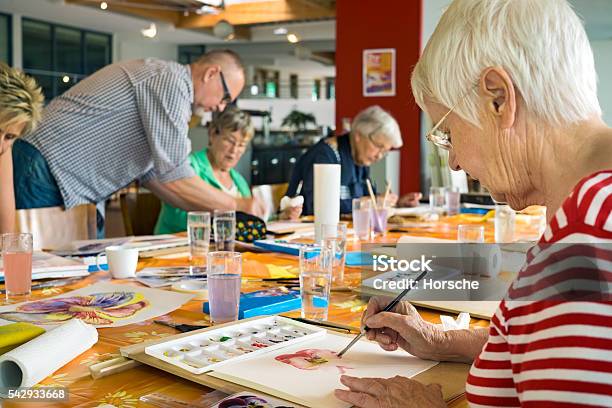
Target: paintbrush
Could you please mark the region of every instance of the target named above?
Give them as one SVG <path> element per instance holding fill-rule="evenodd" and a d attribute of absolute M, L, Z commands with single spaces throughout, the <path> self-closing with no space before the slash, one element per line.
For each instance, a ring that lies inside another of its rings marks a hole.
<path fill-rule="evenodd" d="M 369 194 L 372 201 L 373 207 L 376 212 L 378 210 L 375 196 L 373 192 L 372 184 L 371 183 L 369 179 L 366 179 L 366 182 Z"/>
<path fill-rule="evenodd" d="M 359 332 L 359 329 L 355 327 L 327 321 L 320 321 L 314 320 L 298 317 L 291 317 L 291 319 L 300 322 L 304 323 L 323 327 L 327 328 L 331 330 L 346 332 L 350 333 Z"/>
<path fill-rule="evenodd" d="M 184 333 L 187 332 L 201 329 L 209 327 L 210 326 L 187 325 L 189 324 L 179 324 L 171 322 L 167 322 L 159 320 L 154 320 L 154 324 L 155 323 L 169 327 L 171 327 L 179 331 Z"/>
<path fill-rule="evenodd" d="M 371 329 L 367 326 L 364 326 L 363 330 L 337 355 L 339 358 L 343 355 L 367 333 Z M 406 294 L 410 291 L 411 287 L 409 287 L 401 292 L 393 301 L 386 306 L 382 312 L 389 312 L 404 298 Z M 417 282 L 421 280 L 425 275 L 428 271 L 424 271 L 414 280 Z"/>
<path fill-rule="evenodd" d="M 391 185 L 387 179 L 386 182 L 386 188 L 383 200 L 383 209 L 387 207 L 387 199 L 390 192 Z"/>

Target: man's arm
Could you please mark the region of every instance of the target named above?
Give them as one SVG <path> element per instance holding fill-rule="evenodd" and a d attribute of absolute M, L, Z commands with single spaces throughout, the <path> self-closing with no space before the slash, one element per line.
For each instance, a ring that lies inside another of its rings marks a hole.
<path fill-rule="evenodd" d="M 10 148 L 0 156 L 0 233 L 5 233 L 14 232 L 15 228 L 15 202 L 13 180 L 12 151 Z"/>
<path fill-rule="evenodd" d="M 187 211 L 195 211 L 199 210 L 210 211 L 215 209 L 222 210 L 232 210 L 241 211 L 259 216 L 262 216 L 265 211 L 264 205 L 254 198 L 235 198 L 228 194 L 213 187 L 197 176 L 194 176 L 164 183 L 154 179 L 145 182 L 144 186 L 150 190 L 161 199 L 171 205 Z"/>

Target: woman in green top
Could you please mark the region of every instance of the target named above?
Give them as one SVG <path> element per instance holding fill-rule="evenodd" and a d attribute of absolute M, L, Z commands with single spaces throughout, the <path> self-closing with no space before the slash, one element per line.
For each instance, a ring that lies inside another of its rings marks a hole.
<path fill-rule="evenodd" d="M 236 107 L 229 106 L 208 124 L 209 133 L 209 147 L 197 152 L 192 153 L 189 157 L 190 163 L 197 175 L 214 187 L 236 197 L 250 197 L 251 193 L 248 183 L 234 168 L 239 161 L 254 133 L 254 128 L 250 116 Z M 155 229 L 156 234 L 174 233 L 187 230 L 187 212 L 163 203 L 162 208 Z"/>

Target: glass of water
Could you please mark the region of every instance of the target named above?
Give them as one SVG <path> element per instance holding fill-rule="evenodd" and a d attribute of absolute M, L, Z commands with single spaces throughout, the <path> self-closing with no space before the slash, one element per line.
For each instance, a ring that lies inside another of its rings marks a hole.
<path fill-rule="evenodd" d="M 209 251 L 211 222 L 210 221 L 210 212 L 188 212 L 187 218 L 188 236 L 190 251 L 190 273 L 205 273 L 205 269 L 207 264 L 207 256 Z"/>
<path fill-rule="evenodd" d="M 332 252 L 332 283 L 337 284 L 343 283 L 345 265 L 347 232 L 348 227 L 346 223 L 339 223 L 337 224 L 323 224 L 321 227 L 323 241 L 322 242 L 322 246 Z"/>
<path fill-rule="evenodd" d="M 461 193 L 456 189 L 450 188 L 445 191 L 445 206 L 446 214 L 450 216 L 455 215 L 460 213 L 461 197 Z"/>
<path fill-rule="evenodd" d="M 235 211 L 221 211 L 215 210 L 213 224 L 214 222 L 214 238 L 217 251 L 234 251 L 234 245 L 236 226 L 236 222 Z"/>
<path fill-rule="evenodd" d="M 429 200 L 430 210 L 435 213 L 441 214 L 444 210 L 445 204 L 446 187 L 431 187 L 430 189 Z"/>
<path fill-rule="evenodd" d="M 302 306 L 302 318 L 314 320 L 327 320 L 331 285 L 332 252 L 321 246 L 305 246 L 300 249 L 300 290 Z"/>
<path fill-rule="evenodd" d="M 356 198 L 352 200 L 353 227 L 355 232 L 356 237 L 360 240 L 367 240 L 370 238 L 371 222 L 371 208 L 372 208 L 370 199 L 366 197 Z"/>
<path fill-rule="evenodd" d="M 458 242 L 463 243 L 485 243 L 485 230 L 484 226 L 480 225 L 468 224 L 462 224 L 458 226 Z"/>
<path fill-rule="evenodd" d="M 207 276 L 210 318 L 214 325 L 238 320 L 239 307 L 241 283 L 242 261 L 241 254 L 237 252 L 225 251 L 217 251 L 208 253 L 208 267 Z"/>

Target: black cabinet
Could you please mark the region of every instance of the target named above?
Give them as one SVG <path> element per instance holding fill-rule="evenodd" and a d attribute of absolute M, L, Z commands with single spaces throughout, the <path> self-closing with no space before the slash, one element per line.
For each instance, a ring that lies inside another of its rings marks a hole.
<path fill-rule="evenodd" d="M 285 183 L 289 182 L 295 164 L 299 158 L 308 148 L 308 146 L 283 145 L 285 146 L 254 146 L 251 161 L 251 185 L 276 184 Z"/>

